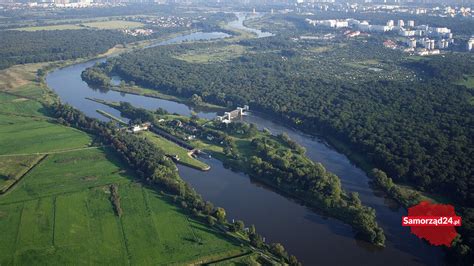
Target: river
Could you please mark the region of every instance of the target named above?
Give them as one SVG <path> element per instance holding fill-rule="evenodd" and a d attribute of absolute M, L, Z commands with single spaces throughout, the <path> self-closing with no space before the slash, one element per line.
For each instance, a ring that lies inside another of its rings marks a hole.
<path fill-rule="evenodd" d="M 245 120 L 256 124 L 261 128 L 268 128 L 274 135 L 284 131 L 293 139 L 305 147 L 310 158 L 321 163 L 330 171 L 338 175 L 345 190 L 358 192 L 363 203 L 374 208 L 377 213 L 377 221 L 384 229 L 387 238 L 385 249 L 376 248 L 369 244 L 355 239 L 351 227 L 337 220 L 326 217 L 281 194 L 251 179 L 247 175 L 231 171 L 223 167 L 222 163 L 214 159 L 205 160 L 211 167 L 211 171 L 203 172 L 182 166 L 178 167 L 182 178 L 192 185 L 204 198 L 226 209 L 228 218 L 243 219 L 247 225 L 254 224 L 259 232 L 265 237 L 267 242 L 280 242 L 293 254 L 306 265 L 442 265 L 443 257 L 441 249 L 430 246 L 410 233 L 408 228 L 401 226 L 401 216 L 406 215 L 406 211 L 394 202 L 383 197 L 383 193 L 374 190 L 369 184 L 369 179 L 363 171 L 349 161 L 347 157 L 324 143 L 318 138 L 309 136 L 264 117 L 250 114 Z M 84 69 L 104 60 L 104 58 L 57 69 L 46 76 L 47 85 L 58 94 L 62 101 L 71 105 L 88 115 L 103 120 L 108 120 L 96 112 L 98 108 L 119 117 L 120 113 L 114 109 L 86 99 L 86 97 L 114 101 L 126 101 L 136 106 L 149 109 L 164 108 L 170 112 L 189 116 L 193 109 L 181 103 L 112 91 L 94 90 L 82 81 L 80 75 Z M 185 41 L 206 40 L 229 37 L 224 33 L 207 33 L 197 32 L 191 34 L 174 38 L 154 45 L 166 45 Z M 241 29 L 249 29 L 243 26 L 244 14 L 238 14 L 239 20 L 228 25 Z M 205 112 L 199 111 L 198 116 L 210 119 L 215 116 L 215 112 Z M 268 33 L 263 35 L 256 34 L 260 37 L 269 36 Z"/>

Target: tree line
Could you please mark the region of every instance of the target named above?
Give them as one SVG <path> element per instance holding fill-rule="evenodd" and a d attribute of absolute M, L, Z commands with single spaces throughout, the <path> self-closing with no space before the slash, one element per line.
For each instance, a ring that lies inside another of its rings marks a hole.
<path fill-rule="evenodd" d="M 279 190 L 290 194 L 302 200 L 311 206 L 316 208 L 353 226 L 359 237 L 377 245 L 384 246 L 385 238 L 382 228 L 378 226 L 374 209 L 362 205 L 357 193 L 346 194 L 342 189 L 339 177 L 329 172 L 319 163 L 315 163 L 306 157 L 304 148 L 292 140 L 285 134 L 278 135 L 279 142 L 267 136 L 263 137 L 257 137 L 258 130 L 254 124 L 240 123 L 221 124 L 203 127 L 191 119 L 189 124 L 199 129 L 194 133 L 204 140 L 209 135 L 215 136 L 214 142 L 223 146 L 223 152 L 226 157 L 223 161 L 226 165 L 244 172 L 257 179 L 263 181 Z M 179 137 L 174 128 L 157 123 L 156 113 L 142 108 L 137 108 L 128 103 L 121 102 L 116 108 L 121 111 L 122 115 L 134 121 L 148 121 L 154 123 L 154 127 L 158 127 L 175 136 Z M 252 139 L 251 145 L 254 155 L 241 153 L 234 139 L 229 134 Z"/>
<path fill-rule="evenodd" d="M 112 122 L 106 123 L 87 117 L 82 113 L 70 106 L 58 103 L 54 103 L 49 107 L 52 115 L 57 118 L 59 123 L 77 128 L 81 130 L 97 136 L 99 141 L 105 144 L 110 144 L 113 148 L 136 174 L 141 181 L 166 191 L 171 194 L 175 202 L 179 203 L 181 207 L 199 219 L 205 219 L 210 226 L 214 226 L 218 222 L 220 227 L 223 227 L 231 231 L 238 231 L 249 236 L 250 244 L 260 249 L 265 249 L 272 253 L 283 262 L 288 263 L 293 266 L 301 265 L 296 258 L 285 251 L 282 245 L 277 243 L 269 245 L 264 243 L 261 236 L 256 231 L 254 226 L 250 226 L 252 230 L 245 231 L 243 221 L 237 221 L 231 224 L 227 221 L 225 209 L 219 207 L 215 207 L 210 201 L 204 201 L 202 197 L 188 184 L 180 178 L 175 164 L 166 156 L 164 151 L 145 139 L 118 129 Z M 114 195 L 118 189 L 114 184 L 110 188 L 112 194 L 111 199 L 118 216 L 123 212 L 120 206 L 120 199 Z"/>

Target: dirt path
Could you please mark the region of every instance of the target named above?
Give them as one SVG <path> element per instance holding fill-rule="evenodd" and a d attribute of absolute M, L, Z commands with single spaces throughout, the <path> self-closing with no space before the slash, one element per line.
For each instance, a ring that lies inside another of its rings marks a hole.
<path fill-rule="evenodd" d="M 48 152 L 36 153 L 18 154 L 10 154 L 0 155 L 0 157 L 7 157 L 20 156 L 39 155 L 45 155 L 58 154 L 71 152 L 78 151 L 86 150 L 97 149 L 105 147 L 109 146 L 108 145 L 104 145 L 102 146 L 98 146 L 90 147 L 80 148 L 65 150 L 54 151 Z"/>

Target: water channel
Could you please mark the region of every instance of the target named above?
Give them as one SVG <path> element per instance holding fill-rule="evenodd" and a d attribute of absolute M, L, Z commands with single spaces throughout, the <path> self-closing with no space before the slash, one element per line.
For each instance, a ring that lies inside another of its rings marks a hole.
<path fill-rule="evenodd" d="M 323 164 L 327 169 L 340 177 L 345 190 L 358 192 L 363 203 L 375 209 L 377 214 L 377 221 L 384 229 L 387 239 L 385 249 L 376 248 L 367 243 L 355 239 L 351 227 L 337 220 L 323 216 L 292 199 L 278 193 L 241 173 L 234 172 L 223 167 L 222 163 L 214 159 L 205 160 L 211 167 L 211 171 L 203 172 L 179 165 L 180 176 L 188 182 L 207 200 L 226 209 L 229 219 L 243 219 L 247 225 L 255 224 L 259 232 L 265 237 L 267 242 L 280 242 L 306 265 L 442 265 L 443 258 L 441 249 L 430 246 L 421 240 L 410 234 L 409 229 L 401 227 L 401 216 L 407 214 L 405 210 L 369 186 L 369 179 L 363 171 L 349 161 L 346 156 L 338 152 L 316 137 L 309 136 L 265 117 L 252 114 L 244 119 L 256 124 L 261 128 L 268 128 L 274 135 L 284 131 L 293 139 L 305 147 L 310 158 Z M 165 100 L 111 91 L 104 91 L 91 88 L 81 80 L 81 71 L 105 59 L 99 59 L 58 69 L 48 74 L 46 79 L 48 86 L 58 94 L 62 101 L 71 105 L 88 115 L 103 120 L 108 120 L 95 111 L 99 108 L 120 118 L 120 113 L 114 109 L 86 99 L 86 97 L 102 99 L 108 101 L 126 101 L 135 106 L 154 110 L 160 107 L 170 112 L 189 116 L 193 110 L 184 104 Z M 191 34 L 174 38 L 154 45 L 167 45 L 187 41 L 208 40 L 229 37 L 226 33 L 218 32 L 210 33 L 196 32 Z M 243 24 L 246 15 L 239 13 L 239 20 L 228 24 L 233 27 L 248 30 Z M 199 111 L 198 116 L 212 119 L 216 113 Z M 269 33 L 260 34 L 253 30 L 259 37 L 271 36 Z"/>

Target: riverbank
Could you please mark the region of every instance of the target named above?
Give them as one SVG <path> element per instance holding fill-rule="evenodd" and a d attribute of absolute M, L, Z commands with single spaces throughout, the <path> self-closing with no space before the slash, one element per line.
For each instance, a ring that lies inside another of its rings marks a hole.
<path fill-rule="evenodd" d="M 412 185 L 405 183 L 404 184 L 394 183 L 394 184 L 401 192 L 401 198 L 393 197 L 384 187 L 377 184 L 371 174 L 376 167 L 367 159 L 365 155 L 352 149 L 348 145 L 334 137 L 333 135 L 325 134 L 322 132 L 317 132 L 309 131 L 296 124 L 291 120 L 276 116 L 270 113 L 257 111 L 253 110 L 252 112 L 259 116 L 264 117 L 269 120 L 279 123 L 285 124 L 285 126 L 300 132 L 310 137 L 316 137 L 322 139 L 330 147 L 340 153 L 344 154 L 349 160 L 353 164 L 365 172 L 365 173 L 372 181 L 372 183 L 385 192 L 385 197 L 393 199 L 406 209 L 412 206 L 405 203 L 412 202 L 411 195 L 414 193 L 419 193 L 421 197 L 420 199 L 429 201 L 435 203 L 452 203 L 453 201 L 443 196 L 432 194 L 417 190 Z"/>
<path fill-rule="evenodd" d="M 438 265 L 437 253 L 422 243 L 399 226 L 399 219 L 404 213 L 387 205 L 384 200 L 369 187 L 365 175 L 346 160 L 346 157 L 299 133 L 290 133 L 306 147 L 313 158 L 317 155 L 315 161 L 321 161 L 331 171 L 337 172 L 343 183 L 349 183 L 348 191 L 358 191 L 363 198 L 363 202 L 375 207 L 382 215 L 377 217 L 389 233 L 386 249 L 378 250 L 354 240 L 350 227 L 336 220 L 321 216 L 303 207 L 294 201 L 250 181 L 248 177 L 223 168 L 221 163 L 208 162 L 212 167 L 211 171 L 203 172 L 179 166 L 181 176 L 206 198 L 226 208 L 233 217 L 241 217 L 250 223 L 255 223 L 269 240 L 282 242 L 293 253 L 311 265 L 324 264 L 345 264 L 354 263 L 354 258 L 357 258 L 357 263 L 368 265 L 377 265 L 389 262 L 394 265 L 407 264 L 423 264 Z M 142 108 L 153 110 L 160 107 L 174 113 L 190 116 L 189 107 L 169 101 L 152 101 L 148 98 L 125 94 L 120 95 L 112 91 L 100 93 L 88 87 L 79 77 L 84 68 L 93 65 L 93 62 L 61 70 L 48 76 L 48 83 L 65 101 L 91 116 L 106 120 L 94 112 L 99 106 L 87 102 L 83 97 L 99 98 L 117 102 L 126 101 Z M 216 114 L 208 113 L 198 113 L 199 117 L 213 118 Z M 273 131 L 279 125 L 270 125 L 267 127 Z M 257 125 L 268 125 L 265 121 L 259 120 Z M 117 111 L 107 110 L 116 116 L 120 115 Z M 63 84 L 68 84 L 68 90 L 62 89 Z M 327 256 L 329 251 L 339 256 Z M 291 131 L 287 127 L 283 131 Z M 78 91 L 72 95 L 71 91 Z"/>
<path fill-rule="evenodd" d="M 325 170 L 321 164 L 315 163 L 304 154 L 306 150 L 285 135 L 273 136 L 264 130 L 259 132 L 256 126 L 239 123 L 225 124 L 215 121 L 201 119 L 197 120 L 164 114 L 158 114 L 126 104 L 122 104 L 116 107 L 122 115 L 130 119 L 142 119 L 146 117 L 153 127 L 170 134 L 173 141 L 181 143 L 192 133 L 192 140 L 181 145 L 197 147 L 202 147 L 201 143 L 207 139 L 209 146 L 214 146 L 211 151 L 221 147 L 224 152 L 215 156 L 231 167 L 245 173 L 269 184 L 275 189 L 302 201 L 307 205 L 319 210 L 350 225 L 360 234 L 361 238 L 377 246 L 383 246 L 385 239 L 383 231 L 375 221 L 375 214 L 368 208 L 362 205 L 356 195 L 347 193 L 342 190 L 339 177 Z M 158 145 L 173 153 L 173 149 L 166 149 L 162 143 Z"/>

